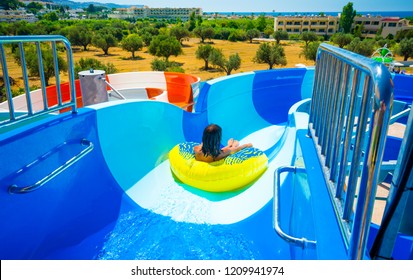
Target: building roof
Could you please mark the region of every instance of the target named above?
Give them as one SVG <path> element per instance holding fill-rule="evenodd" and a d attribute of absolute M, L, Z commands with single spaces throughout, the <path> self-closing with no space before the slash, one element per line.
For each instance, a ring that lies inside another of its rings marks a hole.
<path fill-rule="evenodd" d="M 396 22 L 400 21 L 400 18 L 398 17 L 386 17 L 382 19 L 382 21 L 391 22 Z"/>

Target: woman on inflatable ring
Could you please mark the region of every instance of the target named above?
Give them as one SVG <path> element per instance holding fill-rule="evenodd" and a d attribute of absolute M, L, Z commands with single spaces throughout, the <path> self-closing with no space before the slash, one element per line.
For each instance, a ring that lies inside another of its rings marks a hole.
<path fill-rule="evenodd" d="M 267 167 L 268 160 L 265 154 L 257 148 L 253 148 L 251 144 L 246 144 L 239 146 L 238 141 L 231 139 L 228 142 L 228 147 L 220 148 L 222 129 L 217 125 L 210 125 L 205 128 L 201 144 L 193 142 L 183 143 L 178 144 L 170 151 L 169 156 L 171 168 L 176 177 L 186 184 L 206 191 L 215 192 L 224 192 L 238 189 L 247 185 L 263 174 Z"/>

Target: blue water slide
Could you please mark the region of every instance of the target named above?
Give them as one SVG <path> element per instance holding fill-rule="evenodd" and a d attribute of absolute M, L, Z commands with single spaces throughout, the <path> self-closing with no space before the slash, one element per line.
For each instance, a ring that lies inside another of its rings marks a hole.
<path fill-rule="evenodd" d="M 332 250 L 320 252 L 310 248 L 295 248 L 276 234 L 272 226 L 273 172 L 281 165 L 293 164 L 297 144 L 295 123 L 289 119 L 290 107 L 308 93 L 311 82 L 305 69 L 288 69 L 279 71 L 260 71 L 241 74 L 206 82 L 199 97 L 196 112 L 189 113 L 171 104 L 149 101 L 124 101 L 104 103 L 81 109 L 77 114 L 64 113 L 0 135 L 0 159 L 12 159 L 0 169 L 1 186 L 0 199 L 1 204 L 0 257 L 4 259 L 239 259 L 343 258 L 343 253 Z M 207 123 L 219 123 L 224 129 L 224 142 L 231 137 L 252 143 L 270 155 L 268 170 L 257 180 L 245 188 L 229 193 L 208 193 L 186 185 L 175 178 L 170 170 L 168 152 L 178 143 L 188 141 L 200 141 L 203 129 Z M 282 199 L 281 224 L 285 230 L 319 239 L 324 233 L 317 233 L 311 223 L 304 222 L 305 227 L 297 227 L 307 218 L 303 213 L 312 213 L 312 198 L 303 192 L 293 188 L 293 182 L 287 177 L 282 182 L 280 198 Z M 10 189 L 25 192 L 27 187 L 48 176 L 53 177 L 25 194 L 9 193 Z M 57 177 L 49 176 L 60 166 L 67 166 Z M 66 164 L 83 153 L 86 154 L 74 164 Z M 291 208 L 295 204 L 303 204 L 300 208 Z M 93 149 L 84 151 L 92 142 Z"/>

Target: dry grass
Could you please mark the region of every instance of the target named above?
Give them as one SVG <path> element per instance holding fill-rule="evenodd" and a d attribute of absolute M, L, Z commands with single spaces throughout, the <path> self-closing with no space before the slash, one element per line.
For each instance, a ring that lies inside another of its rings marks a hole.
<path fill-rule="evenodd" d="M 110 62 L 114 64 L 118 72 L 143 71 L 151 71 L 151 66 L 150 64 L 154 57 L 148 53 L 146 47 L 141 51 L 135 52 L 135 59 L 131 59 L 131 53 L 125 51 L 118 47 L 109 48 L 109 55 L 105 56 L 102 50 L 90 46 L 87 51 L 83 51 L 82 48 L 74 47 L 73 54 L 75 62 L 83 58 L 95 58 L 104 63 Z M 268 69 L 268 64 L 262 64 L 254 63 L 253 59 L 260 43 L 256 42 L 251 43 L 247 42 L 232 42 L 224 40 L 214 40 L 206 43 L 210 43 L 216 48 L 221 48 L 227 57 L 232 54 L 237 53 L 241 56 L 241 68 L 232 72 L 232 74 L 258 70 Z M 170 57 L 169 60 L 179 63 L 186 73 L 200 77 L 202 81 L 219 77 L 226 74 L 216 69 L 211 69 L 207 71 L 203 70 L 204 64 L 203 60 L 196 59 L 195 53 L 200 43 L 199 38 L 192 38 L 184 42 L 183 54 L 176 57 Z M 282 67 L 290 68 L 301 62 L 307 66 L 314 65 L 313 61 L 306 60 L 304 57 L 299 57 L 304 43 L 299 41 L 281 41 L 284 48 L 287 59 L 287 65 Z M 9 75 L 17 81 L 16 88 L 23 87 L 21 69 L 20 67 L 16 65 L 10 55 L 8 56 L 9 66 Z M 39 86 L 39 80 L 33 77 L 30 81 L 31 86 Z M 63 75 L 62 81 L 68 80 Z M 54 84 L 53 78 L 49 83 Z"/>
<path fill-rule="evenodd" d="M 135 53 L 135 60 L 131 60 L 131 53 L 125 51 L 120 48 L 109 48 L 109 56 L 104 56 L 101 50 L 91 47 L 86 52 L 75 49 L 74 56 L 74 60 L 77 61 L 82 57 L 92 57 L 105 62 L 109 61 L 114 64 L 119 72 L 138 71 L 151 71 L 151 66 L 150 64 L 154 57 L 147 52 L 147 48 Z M 197 59 L 195 54 L 196 50 L 200 44 L 200 39 L 192 38 L 184 43 L 183 54 L 176 57 L 170 57 L 169 60 L 181 64 L 186 74 L 191 74 L 200 77 L 203 81 L 225 75 L 225 73 L 212 69 L 208 71 L 203 70 L 204 65 L 204 61 Z M 231 42 L 223 40 L 214 40 L 206 43 L 211 43 L 214 47 L 222 49 L 224 53 L 227 57 L 232 54 L 237 53 L 241 56 L 241 68 L 231 74 L 246 72 L 256 70 L 268 69 L 268 65 L 255 63 L 252 60 L 259 46 L 259 43 L 237 42 Z M 287 67 L 293 67 L 298 63 L 303 63 L 307 65 L 313 64 L 312 60 L 311 62 L 299 57 L 302 44 L 298 42 L 286 42 L 284 45 L 288 63 Z"/>

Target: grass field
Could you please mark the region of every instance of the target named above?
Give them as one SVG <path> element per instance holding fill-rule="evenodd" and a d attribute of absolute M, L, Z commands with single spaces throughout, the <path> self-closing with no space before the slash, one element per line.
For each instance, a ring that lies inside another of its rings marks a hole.
<path fill-rule="evenodd" d="M 90 46 L 87 51 L 83 51 L 83 48 L 73 47 L 73 52 L 74 62 L 78 61 L 82 58 L 94 58 L 104 63 L 112 62 L 118 72 L 145 71 L 151 71 L 151 61 L 155 58 L 147 52 L 146 46 L 141 51 L 135 52 L 135 59 L 132 59 L 131 53 L 125 51 L 118 47 L 113 47 L 109 49 L 109 55 L 104 55 L 102 50 L 94 47 Z M 267 64 L 262 64 L 254 63 L 253 59 L 260 44 L 259 42 L 232 42 L 225 40 L 215 40 L 207 42 L 217 48 L 222 49 L 226 57 L 237 52 L 241 58 L 241 68 L 231 73 L 232 74 L 257 70 L 269 69 Z M 192 38 L 184 42 L 183 54 L 176 57 L 172 56 L 169 60 L 178 63 L 184 69 L 185 73 L 194 75 L 199 77 L 203 80 L 207 80 L 226 75 L 225 73 L 213 68 L 207 71 L 203 69 L 204 65 L 204 61 L 196 58 L 195 52 L 200 44 L 200 39 L 196 38 Z M 309 66 L 314 65 L 314 61 L 307 60 L 300 55 L 304 42 L 300 41 L 282 41 L 281 43 L 284 48 L 287 60 L 287 65 L 282 67 L 292 68 L 299 63 Z M 16 82 L 14 89 L 23 88 L 21 68 L 14 61 L 11 55 L 8 55 L 9 74 Z M 30 79 L 30 87 L 35 86 L 39 87 L 40 83 L 38 78 L 34 77 Z M 63 74 L 62 81 L 68 80 Z M 55 83 L 52 77 L 50 84 Z M 400 56 L 395 59 L 401 60 Z M 274 66 L 276 68 L 282 66 Z M 77 79 L 77 72 L 75 74 Z"/>
<path fill-rule="evenodd" d="M 86 52 L 75 49 L 74 56 L 75 62 L 82 57 L 92 57 L 100 60 L 103 62 L 109 62 L 113 63 L 119 72 L 140 71 L 151 71 L 151 66 L 150 64 L 154 57 L 148 53 L 146 47 L 141 51 L 135 52 L 135 60 L 132 60 L 131 53 L 125 51 L 120 48 L 116 47 L 109 49 L 109 56 L 104 56 L 102 50 L 91 47 Z M 196 58 L 195 52 L 200 44 L 200 40 L 196 38 L 192 38 L 184 42 L 183 54 L 176 57 L 172 56 L 169 60 L 180 64 L 187 74 L 191 74 L 200 77 L 203 81 L 225 75 L 225 73 L 212 68 L 208 71 L 203 70 L 204 65 L 204 61 Z M 268 65 L 255 63 L 252 61 L 259 46 L 258 42 L 249 43 L 247 42 L 232 42 L 224 40 L 215 40 L 206 43 L 211 43 L 213 47 L 222 49 L 226 57 L 237 52 L 241 58 L 241 68 L 231 73 L 231 74 L 257 70 L 268 69 Z M 288 65 L 284 67 L 293 67 L 298 63 L 302 63 L 313 66 L 314 62 L 305 60 L 305 57 L 299 57 L 301 50 L 302 42 L 286 41 L 282 43 L 286 53 Z"/>

